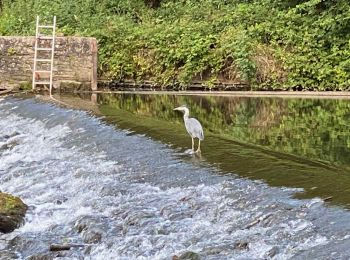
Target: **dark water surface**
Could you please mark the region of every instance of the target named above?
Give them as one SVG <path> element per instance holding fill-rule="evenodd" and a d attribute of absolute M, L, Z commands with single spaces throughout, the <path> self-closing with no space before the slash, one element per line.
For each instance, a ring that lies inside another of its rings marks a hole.
<path fill-rule="evenodd" d="M 29 207 L 24 225 L 13 233 L 0 235 L 0 259 L 123 259 L 168 260 L 189 252 L 194 252 L 203 259 L 348 259 L 350 255 L 350 222 L 349 171 L 347 125 L 349 100 L 335 100 L 219 97 L 199 96 L 121 94 L 87 94 L 82 96 L 55 96 L 62 102 L 62 106 L 44 97 L 8 98 L 0 99 L 0 190 L 20 196 Z M 201 158 L 187 153 L 192 141 L 185 131 L 181 115 L 171 109 L 185 103 L 191 108 L 191 114 L 202 122 L 205 132 Z M 64 252 L 49 252 L 49 245 L 66 243 L 81 245 Z M 326 203 L 320 198 L 333 197 Z M 304 199 L 292 198 L 296 194 Z"/>
<path fill-rule="evenodd" d="M 206 138 L 202 145 L 202 160 L 219 167 L 223 174 L 234 172 L 241 176 L 264 180 L 271 185 L 303 188 L 305 192 L 298 194 L 299 198 L 311 198 L 316 196 L 329 199 L 329 202 L 350 208 L 350 100 L 332 99 L 313 99 L 266 97 L 231 97 L 209 96 L 125 94 L 99 94 L 93 98 L 101 114 L 105 116 L 105 120 L 122 128 L 131 130 L 137 133 L 146 135 L 183 150 L 190 148 L 191 141 L 184 129 L 181 113 L 171 110 L 178 105 L 186 104 L 190 109 L 191 116 L 198 118 L 204 127 Z"/>

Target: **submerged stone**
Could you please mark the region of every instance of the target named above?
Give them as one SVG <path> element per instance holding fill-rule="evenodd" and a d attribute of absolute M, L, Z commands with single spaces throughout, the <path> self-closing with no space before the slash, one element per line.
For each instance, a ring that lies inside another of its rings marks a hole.
<path fill-rule="evenodd" d="M 249 243 L 245 241 L 237 241 L 239 242 L 235 242 L 234 245 L 234 249 L 243 250 L 249 249 Z"/>
<path fill-rule="evenodd" d="M 27 209 L 27 205 L 24 204 L 20 198 L 13 196 L 9 194 L 3 193 L 0 192 L 0 232 L 4 233 L 8 233 L 19 227 L 22 222 L 25 215 Z"/>
<path fill-rule="evenodd" d="M 96 216 L 84 216 L 76 221 L 74 226 L 78 233 L 82 234 L 82 238 L 85 243 L 96 243 L 100 242 L 102 238 L 106 233 L 108 228 L 106 223 L 106 219 L 102 217 Z"/>
<path fill-rule="evenodd" d="M 177 258 L 180 260 L 200 260 L 200 258 L 198 254 L 194 252 L 190 251 L 188 251 L 184 253 Z"/>
<path fill-rule="evenodd" d="M 14 259 L 18 259 L 18 256 L 13 252 L 9 252 L 11 251 L 3 250 L 5 251 L 0 251 L 0 260 Z"/>
<path fill-rule="evenodd" d="M 266 254 L 267 257 L 271 258 L 275 256 L 275 255 L 279 253 L 279 248 L 276 246 L 275 246 L 271 248 Z"/>

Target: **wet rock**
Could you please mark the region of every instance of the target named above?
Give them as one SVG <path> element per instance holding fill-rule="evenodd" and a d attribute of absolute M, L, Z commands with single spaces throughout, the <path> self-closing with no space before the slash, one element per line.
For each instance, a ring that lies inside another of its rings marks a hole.
<path fill-rule="evenodd" d="M 241 250 L 245 250 L 249 249 L 249 243 L 245 241 L 237 241 L 239 242 L 235 242 L 234 245 L 234 249 Z"/>
<path fill-rule="evenodd" d="M 92 228 L 84 231 L 82 234 L 83 241 L 86 243 L 97 243 L 101 241 L 104 231 L 102 229 L 95 227 L 97 228 Z"/>
<path fill-rule="evenodd" d="M 99 223 L 98 220 L 91 216 L 83 216 L 82 218 L 78 219 L 75 223 L 74 228 L 80 233 L 87 229 L 91 226 L 96 225 Z"/>
<path fill-rule="evenodd" d="M 84 242 L 87 243 L 96 243 L 100 242 L 103 236 L 106 232 L 107 227 L 104 222 L 105 222 L 103 218 L 91 216 L 85 216 L 76 221 L 76 222 L 74 226 L 78 233 L 81 233 Z"/>
<path fill-rule="evenodd" d="M 59 251 L 70 250 L 71 248 L 72 247 L 68 244 L 61 244 L 63 245 L 55 244 L 51 244 L 49 248 L 50 251 Z"/>
<path fill-rule="evenodd" d="M 188 251 L 180 255 L 177 259 L 180 260 L 200 260 L 200 258 L 198 254 L 194 252 L 190 251 Z M 174 260 L 174 257 L 173 258 Z"/>
<path fill-rule="evenodd" d="M 87 255 L 89 255 L 91 253 L 92 247 L 91 245 L 87 246 L 86 246 L 84 250 L 84 254 Z"/>
<path fill-rule="evenodd" d="M 329 196 L 325 198 L 323 198 L 323 201 L 327 202 L 325 201 L 331 201 L 333 198 L 333 196 Z"/>
<path fill-rule="evenodd" d="M 169 235 L 170 233 L 170 231 L 164 228 L 158 228 L 160 229 L 156 230 L 156 234 L 159 235 Z"/>
<path fill-rule="evenodd" d="M 49 253 L 45 253 L 43 254 L 33 255 L 27 258 L 29 260 L 52 260 L 54 259 L 54 255 L 53 255 Z"/>
<path fill-rule="evenodd" d="M 266 221 L 272 216 L 272 213 L 268 213 L 268 214 L 261 216 L 250 223 L 245 227 L 245 229 L 249 229 L 258 224 L 262 222 L 268 223 L 270 221 Z"/>
<path fill-rule="evenodd" d="M 11 149 L 20 144 L 20 139 L 16 137 L 11 138 L 13 137 L 10 138 L 8 139 L 5 145 L 5 148 L 3 149 Z"/>
<path fill-rule="evenodd" d="M 147 224 L 147 220 L 148 221 L 154 217 L 154 214 L 149 212 L 132 212 L 134 213 L 130 213 L 125 219 L 125 220 L 124 224 L 130 226 L 138 225 L 139 226 L 144 226 L 144 224 Z"/>
<path fill-rule="evenodd" d="M 56 204 L 59 205 L 60 205 L 67 201 L 69 199 L 65 197 L 63 197 L 61 198 L 56 200 Z"/>
<path fill-rule="evenodd" d="M 108 186 L 104 186 L 101 190 L 101 196 L 114 196 L 120 192 L 119 187 L 115 187 L 115 186 L 110 185 Z"/>
<path fill-rule="evenodd" d="M 19 144 L 19 141 L 14 139 L 10 139 L 10 140 L 4 143 L 1 143 L 0 146 L 0 151 L 10 150 Z"/>
<path fill-rule="evenodd" d="M 20 198 L 12 196 L 12 195 L 4 193 L 0 193 L 0 232 L 4 233 L 8 233 L 19 227 L 23 222 L 24 217 L 27 209 L 27 205 L 24 204 Z"/>
<path fill-rule="evenodd" d="M 266 257 L 270 257 L 271 258 L 278 254 L 279 252 L 279 248 L 276 246 L 272 247 L 266 254 Z"/>
<path fill-rule="evenodd" d="M 220 248 L 210 248 L 204 252 L 208 255 L 216 255 L 221 253 L 222 251 L 222 249 Z"/>
<path fill-rule="evenodd" d="M 73 244 L 68 243 L 65 243 L 61 244 L 51 244 L 49 248 L 49 250 L 54 252 L 57 251 L 63 251 L 72 249 L 77 248 L 84 248 L 85 246 L 85 244 L 81 244 L 71 243 Z"/>
<path fill-rule="evenodd" d="M 3 151 L 9 149 L 6 143 L 0 143 L 0 151 Z"/>
<path fill-rule="evenodd" d="M 31 256 L 35 251 L 35 256 L 36 256 L 47 253 L 48 251 L 48 247 L 50 238 L 46 236 L 48 235 L 35 233 L 35 235 L 32 234 L 28 236 L 23 235 L 19 234 L 11 239 L 8 243 L 8 244 L 7 248 L 21 253 L 22 256 Z"/>
<path fill-rule="evenodd" d="M 25 259 L 29 260 L 44 260 L 63 259 L 70 259 L 83 260 L 84 258 L 80 252 L 70 250 L 70 251 L 55 252 L 51 252 L 38 254 L 32 255 Z"/>
<path fill-rule="evenodd" d="M 15 136 L 20 135 L 20 133 L 16 131 L 10 134 L 6 134 L 0 137 L 0 140 L 6 140 L 10 138 Z"/>
<path fill-rule="evenodd" d="M 0 251 L 0 260 L 16 259 L 18 259 L 17 255 L 15 253 L 7 251 Z"/>

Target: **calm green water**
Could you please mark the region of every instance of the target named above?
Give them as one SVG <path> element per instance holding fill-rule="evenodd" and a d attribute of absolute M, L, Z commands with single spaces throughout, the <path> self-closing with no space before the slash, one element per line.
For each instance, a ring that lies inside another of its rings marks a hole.
<path fill-rule="evenodd" d="M 191 156 L 180 153 L 191 147 L 191 140 L 184 129 L 181 112 L 172 111 L 174 107 L 185 104 L 190 108 L 190 116 L 196 117 L 204 126 L 205 138 L 202 148 L 202 156 L 200 160 L 195 159 L 195 163 L 200 163 L 213 165 L 219 169 L 221 174 L 230 174 L 234 173 L 240 176 L 263 180 L 272 185 L 302 188 L 306 191 L 296 195 L 301 198 L 318 196 L 322 198 L 331 197 L 330 203 L 350 207 L 350 104 L 349 100 L 269 98 L 202 96 L 129 94 L 99 94 L 93 98 L 100 115 L 104 115 L 107 122 L 115 124 L 120 128 L 131 130 L 135 133 L 145 134 L 156 140 L 166 143 L 177 149 L 184 160 L 194 160 Z"/>

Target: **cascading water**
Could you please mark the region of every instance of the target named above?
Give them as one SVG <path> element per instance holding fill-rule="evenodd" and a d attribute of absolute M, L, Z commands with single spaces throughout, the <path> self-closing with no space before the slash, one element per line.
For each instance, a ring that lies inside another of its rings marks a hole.
<path fill-rule="evenodd" d="M 335 258 L 350 257 L 349 213 L 341 208 L 327 207 L 320 199 L 300 200 L 290 198 L 296 189 L 270 187 L 261 181 L 253 181 L 235 176 L 220 176 L 215 168 L 200 162 L 196 163 L 184 162 L 179 155 L 180 151 L 172 149 L 166 145 L 141 135 L 135 135 L 108 125 L 86 112 L 62 108 L 32 99 L 7 98 L 0 101 L 0 190 L 20 196 L 29 207 L 24 225 L 13 233 L 0 235 L 0 257 L 27 258 L 60 256 L 69 259 L 171 259 L 175 255 L 179 256 L 187 252 L 193 252 L 203 259 L 276 259 Z M 68 251 L 49 252 L 49 245 L 66 243 L 77 245 Z"/>

